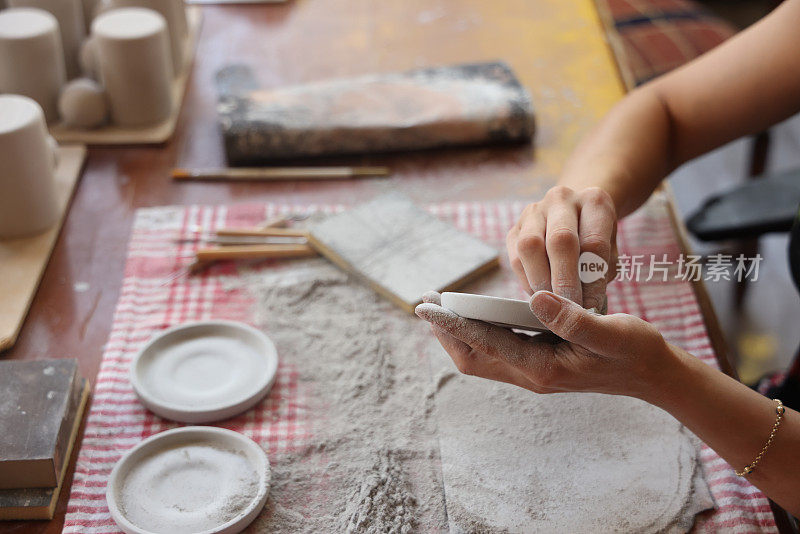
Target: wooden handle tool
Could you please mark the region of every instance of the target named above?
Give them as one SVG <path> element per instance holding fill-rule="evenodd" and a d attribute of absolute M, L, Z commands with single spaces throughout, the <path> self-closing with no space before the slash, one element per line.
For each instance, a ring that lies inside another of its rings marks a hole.
<path fill-rule="evenodd" d="M 243 237 L 247 236 L 264 237 L 293 237 L 308 238 L 308 231 L 300 228 L 285 228 L 269 227 L 265 228 L 257 227 L 246 228 L 248 227 L 238 228 L 230 227 L 232 228 L 221 228 L 216 231 L 216 236 L 228 236 Z"/>
<path fill-rule="evenodd" d="M 298 258 L 311 257 L 317 255 L 317 251 L 305 244 L 270 244 L 268 245 L 254 245 L 234 246 L 212 247 L 199 249 L 196 253 L 196 260 L 200 263 L 215 261 L 245 259 L 267 259 L 290 258 Z"/>
<path fill-rule="evenodd" d="M 172 178 L 176 180 L 233 180 L 256 181 L 322 180 L 330 180 L 360 178 L 381 178 L 391 175 L 388 167 L 275 167 L 253 168 L 233 167 L 235 168 L 203 169 L 187 169 L 177 168 L 172 170 Z"/>

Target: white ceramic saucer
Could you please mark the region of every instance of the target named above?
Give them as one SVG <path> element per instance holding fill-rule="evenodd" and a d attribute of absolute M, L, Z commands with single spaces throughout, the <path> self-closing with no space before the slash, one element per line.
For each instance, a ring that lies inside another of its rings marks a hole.
<path fill-rule="evenodd" d="M 465 293 L 445 292 L 441 294 L 441 306 L 465 318 L 479 320 L 487 322 L 503 327 L 530 331 L 543 332 L 549 331 L 536 317 L 531 310 L 528 301 Z"/>
<path fill-rule="evenodd" d="M 260 446 L 248 438 L 230 430 L 211 427 L 184 427 L 166 431 L 148 438 L 129 451 L 117 462 L 110 475 L 106 492 L 106 497 L 111 517 L 126 534 L 178 534 L 182 533 L 217 534 L 232 534 L 240 532 L 250 524 L 263 508 L 268 495 L 270 480 L 270 465 L 266 454 Z"/>
<path fill-rule="evenodd" d="M 186 423 L 206 423 L 226 419 L 251 408 L 267 394 L 274 383 L 278 362 L 277 352 L 271 340 L 260 331 L 241 323 L 226 321 L 210 321 L 184 324 L 167 330 L 156 336 L 141 349 L 132 362 L 130 377 L 132 385 L 141 402 L 154 413 L 165 418 Z"/>

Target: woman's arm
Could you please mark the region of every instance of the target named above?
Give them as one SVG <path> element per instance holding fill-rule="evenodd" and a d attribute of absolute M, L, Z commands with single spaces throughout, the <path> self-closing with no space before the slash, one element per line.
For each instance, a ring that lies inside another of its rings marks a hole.
<path fill-rule="evenodd" d="M 590 187 L 599 187 L 610 193 L 620 217 L 627 215 L 644 202 L 663 178 L 682 163 L 742 136 L 759 132 L 800 110 L 800 0 L 789 0 L 763 19 L 705 55 L 633 91 L 615 107 L 575 151 L 566 165 L 559 183 L 577 191 Z"/>
<path fill-rule="evenodd" d="M 668 173 L 684 162 L 743 135 L 760 131 L 800 110 L 800 0 L 788 0 L 761 21 L 700 58 L 632 92 L 610 111 L 601 123 L 582 141 L 565 166 L 558 187 L 554 188 L 540 201 L 527 206 L 516 225 L 508 232 L 507 245 L 510 264 L 524 288 L 530 293 L 546 288 L 587 307 L 604 308 L 606 279 L 582 285 L 578 275 L 578 257 L 585 252 L 592 252 L 613 266 L 615 262 L 615 232 L 617 217 L 625 216 L 641 205 Z"/>
<path fill-rule="evenodd" d="M 642 399 L 662 408 L 679 420 L 737 470 L 741 470 L 753 461 L 764 445 L 776 420 L 776 403 L 720 372 L 713 369 L 679 348 L 670 345 L 664 359 L 663 372 L 651 391 L 644 395 Z M 800 517 L 800 414 L 786 407 L 783 419 L 775 434 L 775 439 L 751 474 L 747 476 L 748 480 L 761 489 L 772 499 L 794 515 Z"/>

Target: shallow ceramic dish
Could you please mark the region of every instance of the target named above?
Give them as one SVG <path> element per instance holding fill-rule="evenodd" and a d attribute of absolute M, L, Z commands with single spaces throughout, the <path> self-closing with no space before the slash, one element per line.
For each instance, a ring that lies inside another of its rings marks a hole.
<path fill-rule="evenodd" d="M 250 524 L 263 508 L 268 495 L 270 480 L 270 466 L 265 450 L 248 438 L 231 430 L 209 427 L 185 427 L 166 431 L 148 438 L 129 451 L 117 462 L 110 475 L 106 492 L 106 498 L 111 517 L 126 534 L 194 533 L 207 534 L 231 534 L 240 532 Z"/>
<path fill-rule="evenodd" d="M 549 331 L 536 317 L 531 310 L 528 301 L 465 293 L 445 292 L 441 294 L 441 306 L 465 318 L 485 321 L 503 327 L 530 331 L 543 332 Z"/>
<path fill-rule="evenodd" d="M 228 321 L 210 321 L 183 324 L 165 331 L 148 342 L 135 357 L 132 363 L 130 378 L 134 390 L 143 404 L 156 414 L 171 420 L 190 423 L 204 423 L 226 419 L 249 409 L 261 400 L 269 391 L 274 383 L 278 362 L 277 352 L 271 340 L 261 332 L 245 324 Z"/>

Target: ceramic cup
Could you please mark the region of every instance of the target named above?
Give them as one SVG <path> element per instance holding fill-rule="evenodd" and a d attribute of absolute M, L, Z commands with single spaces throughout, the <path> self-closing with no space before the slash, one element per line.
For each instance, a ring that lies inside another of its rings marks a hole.
<path fill-rule="evenodd" d="M 78 76 L 80 72 L 78 61 L 79 48 L 86 36 L 86 29 L 83 14 L 82 0 L 7 0 L 9 7 L 30 8 L 42 9 L 52 14 L 57 20 L 59 25 L 63 51 L 65 60 L 67 79 L 71 79 Z"/>
<path fill-rule="evenodd" d="M 32 98 L 43 108 L 46 120 L 51 123 L 58 119 L 58 111 L 57 104 L 59 92 L 66 80 L 64 59 L 57 21 L 54 16 L 43 10 L 28 8 L 12 8 L 0 11 L 0 93 L 20 94 Z"/>
<path fill-rule="evenodd" d="M 182 0 L 97 0 L 95 10 L 95 17 L 114 9 L 136 7 L 150 9 L 159 13 L 166 20 L 169 37 L 173 72 L 176 76 L 182 72 L 185 63 L 184 48 L 187 31 L 187 24 L 185 18 L 185 10 Z"/>
<path fill-rule="evenodd" d="M 164 18 L 155 11 L 141 8 L 120 8 L 97 16 L 93 22 L 90 52 L 95 55 L 99 77 L 106 91 L 109 102 L 112 122 L 118 126 L 129 127 L 145 126 L 158 123 L 169 117 L 174 105 L 171 88 L 172 73 L 166 24 Z"/>
<path fill-rule="evenodd" d="M 3 170 L 0 174 L 0 239 L 19 237 L 44 231 L 55 223 L 59 215 L 54 175 L 55 167 L 55 155 L 52 142 L 47 130 L 41 106 L 29 97 L 15 95 L 0 95 L 0 166 Z"/>

